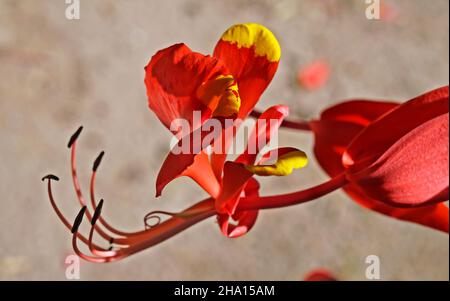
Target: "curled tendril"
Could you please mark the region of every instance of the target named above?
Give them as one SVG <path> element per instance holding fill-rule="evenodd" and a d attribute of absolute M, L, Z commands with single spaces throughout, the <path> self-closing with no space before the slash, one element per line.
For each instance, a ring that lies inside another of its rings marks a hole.
<path fill-rule="evenodd" d="M 189 213 L 189 214 L 182 212 L 177 213 L 165 211 L 157 210 L 147 213 L 144 217 L 144 221 L 145 229 L 149 229 L 153 228 L 157 226 L 161 223 L 162 219 L 160 215 L 165 215 L 169 216 L 173 218 L 179 218 L 184 219 L 191 218 L 195 216 L 201 212 L 196 212 L 194 211 Z M 152 220 L 152 219 L 157 221 L 155 223 L 149 224 L 148 221 Z"/>

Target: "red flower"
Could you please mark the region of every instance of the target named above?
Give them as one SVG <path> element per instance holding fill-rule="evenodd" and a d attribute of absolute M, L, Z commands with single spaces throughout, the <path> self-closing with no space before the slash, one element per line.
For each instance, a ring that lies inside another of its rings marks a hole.
<path fill-rule="evenodd" d="M 72 225 L 55 204 L 51 183 L 60 179 L 52 175 L 45 176 L 42 180 L 48 180 L 48 192 L 51 204 L 60 219 L 73 234 L 72 242 L 74 250 L 80 257 L 93 262 L 107 262 L 119 260 L 159 243 L 204 219 L 216 215 L 222 232 L 229 237 L 237 237 L 249 231 L 254 224 L 260 208 L 267 208 L 284 205 L 285 197 L 259 197 L 259 185 L 254 175 L 266 176 L 271 175 L 282 176 L 290 174 L 293 169 L 303 167 L 307 162 L 305 153 L 293 148 L 281 148 L 267 152 L 257 159 L 262 146 L 260 142 L 268 143 L 270 139 L 288 113 L 288 108 L 284 106 L 272 106 L 258 118 L 267 122 L 256 124 L 246 149 L 235 161 L 226 161 L 226 153 L 209 158 L 203 149 L 198 153 L 180 154 L 170 153 L 166 159 L 157 180 L 157 194 L 174 178 L 180 176 L 190 176 L 212 196 L 202 201 L 177 214 L 161 211 L 153 211 L 145 216 L 146 229 L 135 232 L 122 231 L 110 225 L 101 215 L 103 200 L 97 203 L 95 199 L 95 178 L 104 153 L 100 153 L 93 165 L 90 186 L 91 213 L 78 181 L 76 165 L 76 146 L 82 127 L 77 130 L 70 140 L 73 184 L 79 201 L 82 208 Z M 149 105 L 164 125 L 170 129 L 182 142 L 195 134 L 203 124 L 213 119 L 246 117 L 274 75 L 280 54 L 278 42 L 266 28 L 256 24 L 232 26 L 222 37 L 215 50 L 215 58 L 194 53 L 182 44 L 175 45 L 157 53 L 146 68 L 146 82 Z M 172 127 L 172 121 L 179 118 L 187 120 L 192 131 L 186 134 Z M 78 231 L 84 215 L 92 225 L 88 238 Z M 110 248 L 104 248 L 92 242 L 95 232 L 110 244 Z M 77 245 L 80 240 L 89 248 L 92 255 L 85 254 Z M 201 114 L 200 122 L 196 124 L 192 114 L 198 110 Z M 171 218 L 161 223 L 159 214 L 169 214 Z M 286 199 L 291 205 L 298 195 L 293 194 Z M 233 139 L 234 135 L 229 136 L 224 135 L 223 140 Z M 149 225 L 150 219 L 156 219 L 156 224 Z M 234 219 L 238 224 L 230 224 L 229 219 Z"/>
<path fill-rule="evenodd" d="M 316 137 L 314 151 L 316 157 L 320 164 L 332 178 L 344 172 L 350 183 L 342 188 L 354 199 L 365 207 L 393 217 L 418 223 L 447 232 L 449 227 L 449 218 L 448 207 L 441 202 L 448 200 L 448 183 L 449 179 L 448 166 L 448 87 L 443 87 L 420 96 L 401 105 L 392 102 L 358 101 L 351 101 L 339 104 L 324 111 L 319 120 L 309 123 Z M 420 207 L 416 208 L 400 208 L 398 207 Z"/>
<path fill-rule="evenodd" d="M 127 232 L 111 226 L 101 215 L 103 200 L 97 203 L 95 197 L 95 178 L 104 153 L 100 153 L 93 165 L 90 184 L 90 209 L 78 181 L 76 163 L 76 144 L 82 128 L 78 129 L 69 141 L 73 184 L 81 209 L 74 222 L 70 223 L 57 206 L 52 191 L 52 181 L 60 180 L 52 174 L 44 177 L 48 182 L 48 192 L 51 204 L 63 224 L 71 230 L 73 248 L 80 257 L 93 262 L 107 262 L 119 260 L 162 242 L 202 220 L 216 215 L 222 232 L 229 237 L 238 237 L 248 232 L 255 223 L 259 210 L 294 205 L 310 201 L 343 187 L 353 198 L 367 207 L 388 215 L 416 222 L 448 232 L 448 208 L 440 202 L 448 200 L 448 87 L 435 90 L 403 104 L 362 101 L 347 102 L 326 110 L 319 120 L 303 123 L 284 121 L 289 109 L 280 105 L 271 107 L 258 117 L 266 123 L 256 123 L 246 149 L 235 161 L 227 161 L 228 142 L 236 137 L 234 132 L 230 135 L 224 130 L 214 135 L 211 143 L 207 143 L 211 132 L 203 132 L 203 125 L 216 121 L 225 126 L 227 119 L 238 120 L 247 117 L 275 73 L 280 55 L 279 45 L 272 33 L 259 24 L 235 25 L 226 31 L 217 45 L 213 57 L 193 52 L 183 44 L 178 44 L 157 52 L 146 68 L 145 82 L 150 107 L 165 126 L 171 130 L 179 140 L 173 151 L 185 141 L 200 135 L 201 147 L 196 151 L 190 148 L 188 154 L 171 151 L 165 160 L 157 179 L 157 196 L 164 186 L 178 176 L 190 176 L 211 196 L 179 213 L 153 211 L 144 217 L 146 229 L 134 232 Z M 307 164 L 306 155 L 302 151 L 288 147 L 272 150 L 260 156 L 262 147 L 271 139 L 282 123 L 286 126 L 301 129 L 312 129 L 316 137 L 315 153 L 319 162 L 332 177 L 329 181 L 308 189 L 276 196 L 259 196 L 259 183 L 254 176 L 284 176 Z M 78 229 L 85 215 L 91 224 L 89 236 L 82 235 Z M 97 234 L 110 244 L 109 249 L 93 243 L 93 234 Z M 188 132 L 172 122 L 182 118 L 190 124 Z M 78 241 L 82 241 L 93 255 L 88 255 L 79 248 Z M 162 223 L 158 214 L 173 216 Z M 204 148 L 212 145 L 213 153 L 209 157 Z M 225 149 L 223 153 L 215 151 L 223 143 Z M 157 222 L 152 225 L 148 223 L 152 218 Z M 200 112 L 198 121 L 194 112 Z M 230 224 L 231 218 L 238 223 Z"/>
<path fill-rule="evenodd" d="M 146 68 L 145 82 L 150 107 L 165 126 L 178 136 L 181 145 L 185 140 L 191 140 L 194 135 L 198 133 L 202 142 L 200 151 L 193 151 L 189 154 L 176 155 L 171 151 L 162 165 L 156 184 L 156 195 L 160 195 L 165 185 L 177 177 L 185 175 L 195 180 L 212 195 L 218 195 L 218 186 L 204 180 L 213 177 L 209 170 L 204 172 L 205 155 L 201 151 L 205 148 L 204 139 L 209 133 L 198 129 L 212 117 L 221 121 L 225 118 L 237 118 L 244 119 L 253 108 L 261 95 L 272 79 L 276 71 L 281 53 L 278 42 L 272 33 L 266 28 L 258 24 L 238 24 L 228 29 L 222 36 L 217 44 L 212 57 L 193 52 L 185 44 L 178 44 L 162 50 L 153 56 Z M 214 163 L 212 172 L 219 179 L 226 159 L 225 152 L 215 153 L 211 159 Z M 177 128 L 171 128 L 171 122 L 180 118 L 189 121 L 191 132 L 182 134 Z M 193 119 L 194 111 L 200 112 L 201 117 L 197 123 Z"/>

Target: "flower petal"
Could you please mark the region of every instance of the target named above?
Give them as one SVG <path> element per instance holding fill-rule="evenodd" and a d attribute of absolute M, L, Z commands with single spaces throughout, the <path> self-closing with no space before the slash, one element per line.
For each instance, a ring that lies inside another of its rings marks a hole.
<path fill-rule="evenodd" d="M 446 86 L 424 94 L 401 105 L 367 126 L 352 142 L 347 149 L 343 156 L 343 162 L 346 167 L 351 167 L 354 171 L 366 167 L 374 161 L 391 146 L 402 137 L 420 125 L 438 116 L 449 112 L 449 88 Z"/>
<path fill-rule="evenodd" d="M 259 116 L 257 120 L 254 128 L 251 134 L 245 151 L 240 155 L 236 161 L 241 163 L 248 164 L 253 164 L 257 156 L 261 149 L 269 143 L 273 134 L 277 132 L 280 126 L 283 121 L 289 114 L 289 107 L 281 105 L 276 105 L 271 107 L 266 110 Z"/>
<path fill-rule="evenodd" d="M 214 56 L 222 60 L 237 82 L 242 103 L 238 118 L 245 118 L 253 108 L 263 92 L 267 87 L 271 81 L 276 71 L 281 54 L 281 50 L 278 42 L 274 35 L 268 29 L 261 25 L 248 23 L 250 24 L 240 24 L 230 27 L 222 36 L 215 48 L 214 52 Z"/>
<path fill-rule="evenodd" d="M 337 281 L 337 278 L 328 271 L 324 269 L 316 269 L 312 271 L 311 271 L 304 277 L 304 281 Z"/>
<path fill-rule="evenodd" d="M 164 187 L 175 178 L 186 175 L 193 179 L 208 192 L 214 198 L 218 195 L 218 190 L 215 186 L 217 182 L 212 166 L 209 161 L 202 158 L 198 160 L 197 155 L 202 154 L 212 141 L 216 141 L 221 136 L 221 129 L 233 125 L 233 123 L 227 124 L 222 117 L 206 120 L 204 125 L 188 135 L 180 139 L 176 145 L 171 150 L 167 156 L 159 172 L 156 183 L 156 196 L 160 195 Z M 214 187 L 207 187 L 210 182 Z M 195 161 L 204 162 L 200 165 Z M 220 125 L 220 128 L 216 128 L 214 125 Z M 213 125 L 210 127 L 207 125 Z"/>
<path fill-rule="evenodd" d="M 397 104 L 386 102 L 364 101 L 350 101 L 339 104 L 328 109 L 322 113 L 320 121 L 314 121 L 310 123 L 312 129 L 315 135 L 314 153 L 317 160 L 330 177 L 334 177 L 340 174 L 345 170 L 341 160 L 343 152 L 355 136 L 367 125 L 371 122 L 392 109 Z M 350 184 L 344 187 L 345 192 L 355 201 L 364 207 L 369 209 L 391 217 L 424 225 L 448 233 L 449 227 L 449 208 L 443 203 L 415 208 L 400 208 L 391 206 L 380 201 L 369 197 L 360 189 L 355 185 Z"/>
<path fill-rule="evenodd" d="M 226 213 L 217 215 L 217 220 L 221 230 L 224 235 L 230 238 L 235 238 L 243 235 L 249 232 L 254 225 L 256 221 L 258 214 L 258 210 L 252 210 L 248 211 L 243 211 L 230 215 Z M 257 198 L 259 195 L 259 183 L 255 179 L 250 177 L 246 183 L 242 193 L 247 197 L 253 197 Z M 238 222 L 236 224 L 230 224 L 230 218 Z"/>
<path fill-rule="evenodd" d="M 244 167 L 253 174 L 261 176 L 284 176 L 288 175 L 292 173 L 294 169 L 298 169 L 302 168 L 306 166 L 308 161 L 306 154 L 304 152 L 294 148 L 287 147 L 285 148 L 280 148 L 274 151 L 270 151 L 264 155 L 264 161 L 268 161 L 270 159 L 274 157 L 278 157 L 277 161 L 273 164 L 265 165 L 260 164 L 256 165 L 245 165 Z"/>
<path fill-rule="evenodd" d="M 428 121 L 411 131 L 394 144 L 377 160 L 370 166 L 356 173 L 349 171 L 348 176 L 350 181 L 361 187 L 369 197 L 381 200 L 395 206 L 418 206 L 431 203 L 442 202 L 448 200 L 449 172 L 449 114 L 447 113 Z"/>
<path fill-rule="evenodd" d="M 147 89 L 148 103 L 150 108 L 165 126 L 170 129 L 171 122 L 179 118 L 189 121 L 192 129 L 196 129 L 205 120 L 211 117 L 214 108 L 208 107 L 210 100 L 200 99 L 197 94 L 198 89 L 204 83 L 222 76 L 229 74 L 226 68 L 221 61 L 216 58 L 200 54 L 192 51 L 184 44 L 176 44 L 165 49 L 158 51 L 151 59 L 149 63 L 145 68 L 145 84 Z M 200 124 L 194 124 L 193 115 L 193 111 L 201 111 L 201 117 Z"/>
<path fill-rule="evenodd" d="M 249 180 L 254 175 L 250 171 L 246 170 L 243 164 L 238 163 L 230 161 L 226 161 L 224 166 L 222 184 L 222 188 L 220 193 L 215 202 L 216 206 L 216 211 L 221 214 L 225 214 L 230 215 L 234 214 L 236 208 L 239 200 L 244 189 L 246 185 Z"/>
<path fill-rule="evenodd" d="M 196 155 L 188 154 L 183 154 L 173 155 L 171 152 L 167 157 L 162 166 L 158 175 L 156 183 L 156 197 L 160 196 L 165 186 L 176 178 L 183 176 L 188 176 L 200 185 L 207 193 L 213 197 L 217 196 L 220 190 L 220 186 L 215 177 L 214 176 L 211 166 L 209 163 L 208 156 L 204 151 Z"/>
<path fill-rule="evenodd" d="M 322 112 L 320 118 L 321 121 L 326 120 L 341 121 L 362 126 L 366 126 L 370 123 L 398 106 L 399 104 L 395 102 L 385 101 L 380 101 L 356 99 L 342 102 L 327 109 Z"/>

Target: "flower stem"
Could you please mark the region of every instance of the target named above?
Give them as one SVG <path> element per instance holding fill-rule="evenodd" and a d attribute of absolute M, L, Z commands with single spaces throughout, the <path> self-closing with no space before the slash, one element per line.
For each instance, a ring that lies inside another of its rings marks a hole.
<path fill-rule="evenodd" d="M 326 182 L 308 189 L 286 194 L 271 196 L 265 196 L 257 198 L 242 198 L 237 209 L 238 210 L 253 210 L 277 208 L 295 205 L 307 202 L 316 199 L 340 188 L 346 185 L 348 181 L 344 173 L 343 173 Z"/>
<path fill-rule="evenodd" d="M 295 121 L 287 119 L 286 119 L 282 121 L 281 127 L 283 127 L 297 130 L 310 131 L 311 131 L 311 128 L 308 121 Z M 258 118 L 261 114 L 262 113 L 256 110 L 253 110 L 250 114 L 251 117 Z"/>

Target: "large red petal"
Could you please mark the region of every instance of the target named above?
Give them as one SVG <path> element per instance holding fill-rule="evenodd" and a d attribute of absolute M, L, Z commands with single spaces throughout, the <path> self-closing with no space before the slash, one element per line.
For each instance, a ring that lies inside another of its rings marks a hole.
<path fill-rule="evenodd" d="M 243 235 L 247 233 L 251 230 L 255 223 L 258 215 L 258 210 L 252 210 L 248 211 L 243 211 L 236 213 L 231 216 L 228 214 L 218 214 L 217 219 L 219 226 L 221 230 L 224 235 L 231 238 L 235 238 Z M 255 201 L 259 194 L 259 183 L 254 178 L 250 178 L 245 184 L 244 188 L 243 193 L 246 197 L 255 197 Z M 237 222 L 237 224 L 230 224 L 230 218 Z"/>
<path fill-rule="evenodd" d="M 321 113 L 320 120 L 324 120 L 341 121 L 359 125 L 366 126 L 373 121 L 398 106 L 397 102 L 382 101 L 364 100 L 351 100 L 340 103 L 325 110 Z"/>
<path fill-rule="evenodd" d="M 260 97 L 271 81 L 277 69 L 281 51 L 278 42 L 272 33 L 266 28 L 258 24 L 239 24 L 231 27 L 224 33 L 214 49 L 214 56 L 221 59 L 225 64 L 237 82 L 241 99 L 241 108 L 238 117 L 244 119 L 253 108 Z"/>
<path fill-rule="evenodd" d="M 418 206 L 431 203 L 442 202 L 448 200 L 449 170 L 449 113 L 434 118 L 417 127 L 391 146 L 380 158 L 369 167 L 357 173 L 349 173 L 348 176 L 351 182 L 359 186 L 371 197 L 396 206 Z"/>
<path fill-rule="evenodd" d="M 336 176 L 344 171 L 344 167 L 342 164 L 342 155 L 348 145 L 357 134 L 369 123 L 389 111 L 396 106 L 394 103 L 386 103 L 365 101 L 363 102 L 358 101 L 356 107 L 351 104 L 355 102 L 345 102 L 330 108 L 322 113 L 323 120 L 311 122 L 311 127 L 315 135 L 315 141 L 314 152 L 317 160 L 324 170 L 332 177 Z M 368 196 L 360 189 L 354 185 L 347 185 L 344 189 L 351 198 L 364 207 L 395 218 L 420 224 L 446 232 L 448 232 L 449 226 L 449 208 L 443 203 L 417 208 L 397 208 L 381 202 Z"/>
<path fill-rule="evenodd" d="M 218 213 L 230 215 L 234 214 L 237 205 L 242 192 L 244 189 L 248 180 L 254 175 L 244 167 L 243 164 L 227 161 L 224 166 L 222 185 L 222 189 L 219 196 L 216 200 L 216 209 Z"/>
<path fill-rule="evenodd" d="M 161 168 L 156 181 L 156 196 L 160 196 L 162 191 L 167 184 L 176 178 L 182 176 L 189 176 L 193 179 L 209 193 L 212 197 L 216 197 L 218 193 L 217 180 L 213 172 L 212 167 L 204 151 L 209 144 L 210 140 L 217 139 L 221 132 L 220 129 L 210 128 L 208 132 L 201 127 L 179 140 L 178 144 L 174 146 L 167 156 Z M 212 120 L 206 121 L 211 122 Z"/>
<path fill-rule="evenodd" d="M 289 113 L 289 107 L 281 105 L 277 105 L 269 108 L 261 114 L 257 120 L 254 128 L 249 138 L 248 144 L 244 153 L 240 155 L 236 161 L 241 163 L 248 164 L 254 164 L 256 158 L 261 149 L 269 143 L 271 138 L 278 130 L 285 117 L 287 117 Z"/>
<path fill-rule="evenodd" d="M 158 51 L 151 59 L 149 63 L 145 68 L 145 84 L 147 89 L 148 103 L 150 108 L 165 126 L 170 129 L 171 122 L 178 118 L 184 119 L 189 121 L 193 130 L 201 124 L 193 124 L 193 111 L 201 111 L 202 122 L 211 116 L 212 111 L 197 98 L 196 93 L 201 84 L 209 80 L 229 73 L 221 61 L 216 58 L 191 51 L 185 44 L 176 44 L 165 49 Z"/>
<path fill-rule="evenodd" d="M 351 166 L 353 172 L 366 167 L 372 163 L 397 141 L 409 132 L 427 121 L 432 119 L 438 116 L 449 112 L 449 88 L 446 86 L 424 94 L 401 105 L 373 122 L 357 135 L 345 152 L 343 157 L 343 161 L 346 166 Z"/>

